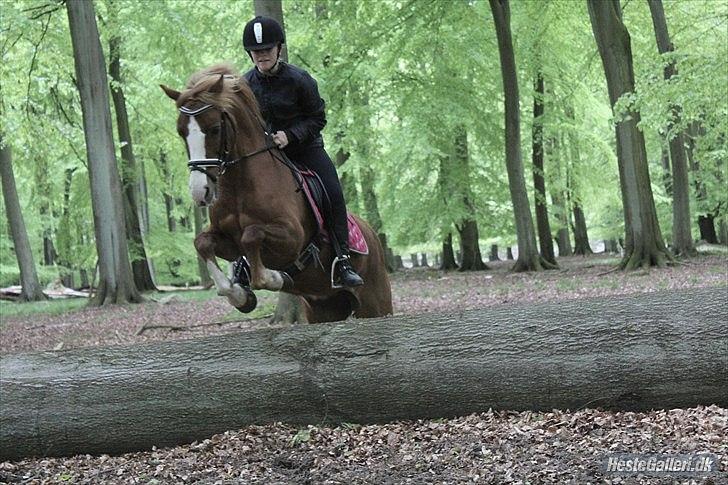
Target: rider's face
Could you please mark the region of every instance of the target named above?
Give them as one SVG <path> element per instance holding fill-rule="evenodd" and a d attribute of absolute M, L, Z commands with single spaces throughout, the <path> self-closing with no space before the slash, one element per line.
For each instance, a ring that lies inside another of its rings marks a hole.
<path fill-rule="evenodd" d="M 251 51 L 251 54 L 253 61 L 258 69 L 263 72 L 267 72 L 271 70 L 275 65 L 277 61 L 278 57 L 278 46 L 275 46 L 269 49 L 259 50 L 255 50 Z"/>

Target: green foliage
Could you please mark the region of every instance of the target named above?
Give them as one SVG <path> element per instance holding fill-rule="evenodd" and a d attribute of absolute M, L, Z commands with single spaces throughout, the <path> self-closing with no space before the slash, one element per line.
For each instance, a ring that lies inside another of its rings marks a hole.
<path fill-rule="evenodd" d="M 342 150 L 351 155 L 339 172 L 357 181 L 362 167 L 371 167 L 376 173 L 375 188 L 385 231 L 394 247 L 439 247 L 442 237 L 473 210 L 484 242 L 506 244 L 514 242 L 513 218 L 504 160 L 502 83 L 492 16 L 487 1 L 385 0 L 358 2 L 343 0 L 283 0 L 290 61 L 312 72 L 327 103 L 328 125 L 324 133 L 330 154 Z M 160 82 L 179 89 L 193 71 L 215 62 L 232 61 L 243 72 L 252 65 L 240 45 L 242 26 L 253 13 L 252 2 L 166 0 L 158 2 L 95 0 L 103 48 L 108 49 L 110 38 L 121 39 L 122 87 L 126 96 L 138 172 L 132 176 L 146 180 L 150 232 L 144 236 L 160 283 L 193 284 L 198 278 L 192 232 L 168 233 L 163 193 L 184 202 L 175 208 L 175 218 L 190 217 L 185 149 L 175 131 L 175 106 L 159 89 Z M 65 7 L 49 0 L 21 0 L 3 4 L 0 26 L 2 65 L 0 88 L 1 127 L 13 149 L 16 178 L 31 242 L 39 262 L 43 232 L 51 233 L 62 267 L 93 270 L 96 258 L 84 139 Z M 539 2 L 513 0 L 511 18 L 521 103 L 522 155 L 530 188 L 533 79 L 540 70 L 545 80 L 543 131 L 547 146 L 545 165 L 547 190 L 582 202 L 592 238 L 621 237 L 623 221 L 612 121 L 605 82 L 584 2 L 557 0 Z M 725 2 L 664 0 L 665 11 L 676 52 L 668 56 L 658 55 L 647 2 L 626 2 L 624 16 L 631 35 L 637 90 L 620 103 L 620 109 L 639 109 L 650 159 L 654 193 L 663 234 L 670 234 L 671 202 L 660 182 L 661 131 L 671 137 L 677 130 L 697 126 L 694 156 L 700 168 L 690 176 L 704 186 L 707 196 L 692 204 L 696 214 L 728 208 L 726 144 L 728 137 L 728 35 L 725 29 L 728 13 Z M 0 263 L 4 282 L 15 282 L 15 262 L 4 217 L 0 225 Z M 466 136 L 469 157 L 465 165 L 455 163 L 454 140 Z M 680 75 L 668 82 L 663 79 L 663 67 L 674 59 Z M 670 106 L 681 106 L 681 122 L 675 123 Z M 361 211 L 364 203 L 351 199 L 350 206 Z M 168 167 L 160 165 L 163 153 Z"/>

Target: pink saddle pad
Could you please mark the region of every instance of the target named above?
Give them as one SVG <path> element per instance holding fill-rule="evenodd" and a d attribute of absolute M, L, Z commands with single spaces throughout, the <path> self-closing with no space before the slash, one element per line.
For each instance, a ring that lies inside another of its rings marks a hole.
<path fill-rule="evenodd" d="M 352 214 L 348 212 L 347 216 L 349 239 L 348 243 L 351 251 L 359 254 L 366 255 L 369 253 L 368 245 L 361 229 Z M 307 183 L 303 183 L 304 192 L 317 221 L 319 228 L 325 241 L 329 241 L 328 234 L 325 228 L 322 214 L 313 197 Z"/>

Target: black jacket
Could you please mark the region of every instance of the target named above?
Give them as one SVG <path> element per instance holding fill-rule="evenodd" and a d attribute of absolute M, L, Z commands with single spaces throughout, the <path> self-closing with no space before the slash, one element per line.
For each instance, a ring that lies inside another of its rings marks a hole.
<path fill-rule="evenodd" d="M 285 151 L 295 151 L 311 146 L 323 146 L 321 131 L 326 124 L 325 109 L 325 103 L 319 94 L 316 81 L 304 70 L 295 66 L 280 61 L 280 67 L 277 73 L 270 76 L 261 74 L 256 68 L 250 69 L 244 76 L 256 97 L 260 106 L 262 114 L 271 132 L 284 131 L 289 141 L 289 145 Z"/>

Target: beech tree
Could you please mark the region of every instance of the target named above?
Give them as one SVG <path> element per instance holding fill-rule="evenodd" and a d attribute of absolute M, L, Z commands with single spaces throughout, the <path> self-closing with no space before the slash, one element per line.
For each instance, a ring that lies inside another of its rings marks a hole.
<path fill-rule="evenodd" d="M 628 112 L 622 116 L 616 115 L 615 124 L 617 153 L 625 221 L 625 254 L 621 264 L 623 269 L 634 269 L 640 267 L 663 266 L 672 258 L 664 244 L 657 218 L 650 180 L 644 137 L 638 126 L 640 119 L 640 113 L 627 107 Z M 621 96 L 634 92 L 634 77 L 631 46 L 629 33 L 622 20 L 622 14 L 619 0 L 587 0 L 588 9 L 594 34 L 605 72 L 610 101 L 613 110 Z"/>
<path fill-rule="evenodd" d="M 543 120 L 544 110 L 544 80 L 541 71 L 537 69 L 534 85 L 533 123 L 532 134 L 532 155 L 534 190 L 534 195 L 539 242 L 541 251 L 541 257 L 551 264 L 556 265 L 548 213 L 545 185 L 544 168 Z"/>
<path fill-rule="evenodd" d="M 671 187 L 673 202 L 672 251 L 678 255 L 694 255 L 695 251 L 690 224 L 690 205 L 688 171 L 685 143 L 685 138 L 681 129 L 675 130 L 674 126 L 680 124 L 680 107 L 673 104 L 671 108 L 672 119 L 668 128 L 669 149 L 672 168 L 672 182 Z M 669 56 L 674 50 L 669 34 L 665 17 L 662 0 L 647 0 L 650 8 L 658 49 L 660 54 Z M 666 80 L 672 79 L 677 73 L 674 57 L 667 60 L 664 70 L 664 76 Z"/>
<path fill-rule="evenodd" d="M 4 141 L 0 132 L 0 178 L 2 182 L 3 199 L 20 272 L 22 290 L 20 296 L 20 301 L 38 301 L 46 299 L 39 282 L 31 247 L 28 237 L 16 187 L 12 164 L 11 148 Z"/>
<path fill-rule="evenodd" d="M 489 0 L 496 30 L 505 98 L 505 159 L 513 208 L 518 246 L 518 257 L 513 271 L 538 271 L 544 269 L 544 262 L 539 255 L 526 188 L 521 152 L 519 98 L 515 59 L 510 28 L 510 9 L 508 0 Z"/>
<path fill-rule="evenodd" d="M 133 249 L 131 265 L 134 279 L 137 289 L 141 291 L 156 290 L 142 235 L 142 231 L 139 214 L 139 191 L 138 170 L 134 153 L 121 72 L 121 55 L 122 41 L 120 35 L 116 34 L 111 37 L 109 42 L 110 62 L 109 71 L 112 81 L 110 88 L 115 111 L 120 149 L 123 162 L 122 177 L 126 231 Z M 118 6 L 114 0 L 107 2 L 112 19 L 118 23 Z"/>
<path fill-rule="evenodd" d="M 92 306 L 110 303 L 140 302 L 141 298 L 133 280 L 129 259 L 122 198 L 121 183 L 117 167 L 112 133 L 108 86 L 104 57 L 100 42 L 93 4 L 90 0 L 73 0 L 66 3 L 74 55 L 76 76 L 81 102 L 91 190 L 99 273 L 98 287 L 91 301 Z"/>

